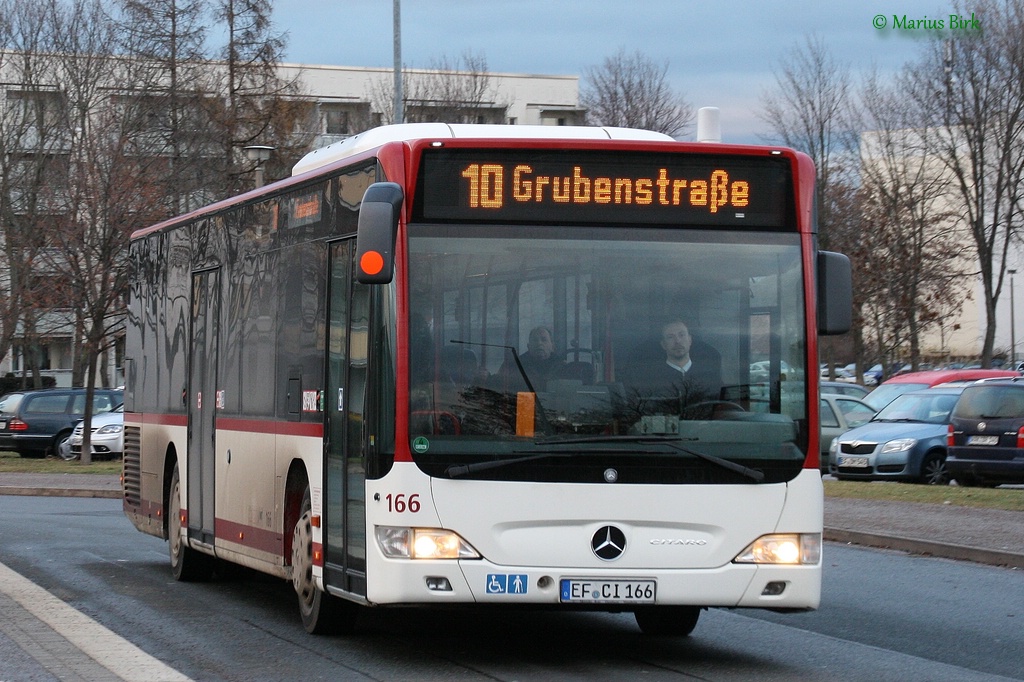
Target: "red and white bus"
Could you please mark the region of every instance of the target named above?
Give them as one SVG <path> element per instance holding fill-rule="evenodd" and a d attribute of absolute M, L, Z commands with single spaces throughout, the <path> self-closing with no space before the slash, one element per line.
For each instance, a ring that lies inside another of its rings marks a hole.
<path fill-rule="evenodd" d="M 655 133 L 627 129 L 417 124 L 377 128 L 308 155 L 287 179 L 134 233 L 125 412 L 124 510 L 139 530 L 168 539 L 173 573 L 178 580 L 204 579 L 224 560 L 292 580 L 305 629 L 316 633 L 351 627 L 362 608 L 378 606 L 524 605 L 634 612 L 644 632 L 689 634 L 707 606 L 813 610 L 820 599 L 823 493 L 819 470 L 817 335 L 845 331 L 850 317 L 850 274 L 846 257 L 816 250 L 813 167 L 807 156 L 782 148 L 679 142 Z M 686 352 L 698 390 L 651 383 Z"/>

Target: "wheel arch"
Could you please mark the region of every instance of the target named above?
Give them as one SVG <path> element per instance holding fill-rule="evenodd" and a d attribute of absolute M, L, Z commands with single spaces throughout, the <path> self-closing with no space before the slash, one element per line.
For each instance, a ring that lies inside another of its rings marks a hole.
<path fill-rule="evenodd" d="M 302 501 L 309 482 L 309 477 L 304 462 L 299 459 L 294 459 L 290 464 L 286 480 L 284 494 L 283 516 L 284 560 L 285 565 L 290 565 L 292 553 L 292 530 L 300 518 Z"/>
<path fill-rule="evenodd" d="M 161 501 L 163 510 L 165 510 L 162 521 L 162 536 L 164 540 L 168 539 L 168 520 L 166 512 L 170 507 L 170 489 L 173 472 L 178 462 L 178 458 L 176 449 L 173 443 L 169 443 L 165 454 L 161 479 Z"/>

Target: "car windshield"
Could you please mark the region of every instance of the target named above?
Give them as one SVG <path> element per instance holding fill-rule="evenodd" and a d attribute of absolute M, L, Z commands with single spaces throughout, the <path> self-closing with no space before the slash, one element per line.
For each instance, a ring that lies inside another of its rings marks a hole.
<path fill-rule="evenodd" d="M 938 424 L 945 424 L 949 422 L 949 416 L 959 397 L 956 393 L 922 391 L 906 393 L 897 397 L 879 412 L 872 420 L 878 422 L 914 422 Z"/>
<path fill-rule="evenodd" d="M 604 470 L 631 471 L 632 480 L 712 482 L 752 480 L 738 469 L 718 466 L 715 458 L 769 471 L 766 480 L 788 480 L 801 470 L 806 451 L 807 408 L 801 258 L 797 235 L 645 229 L 415 225 L 410 228 L 410 445 L 416 463 L 431 475 L 550 480 L 590 480 Z M 689 365 L 684 374 L 669 364 L 687 348 Z"/>

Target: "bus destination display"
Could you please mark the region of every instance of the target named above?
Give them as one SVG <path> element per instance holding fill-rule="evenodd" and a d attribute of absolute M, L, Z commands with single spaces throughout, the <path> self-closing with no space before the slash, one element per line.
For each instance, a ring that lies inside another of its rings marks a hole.
<path fill-rule="evenodd" d="M 429 150 L 423 154 L 415 209 L 416 219 L 426 221 L 544 222 L 571 223 L 630 223 L 680 225 L 728 225 L 740 227 L 783 228 L 792 224 L 792 197 L 789 164 L 782 158 L 661 154 L 503 149 L 499 150 Z"/>

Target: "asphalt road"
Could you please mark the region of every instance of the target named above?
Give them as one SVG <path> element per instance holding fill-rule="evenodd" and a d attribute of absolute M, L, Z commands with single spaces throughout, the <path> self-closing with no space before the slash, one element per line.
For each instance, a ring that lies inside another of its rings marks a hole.
<path fill-rule="evenodd" d="M 117 500 L 0 496 L 0 561 L 81 616 L 47 634 L 42 619 L 55 606 L 43 604 L 39 616 L 16 606 L 6 575 L 0 575 L 0 680 L 135 679 L 259 680 L 302 679 L 496 679 L 507 680 L 588 679 L 828 680 L 919 679 L 923 680 L 1024 679 L 1019 652 L 1024 650 L 1024 574 L 1016 570 L 827 543 L 823 606 L 814 613 L 788 615 L 715 609 L 704 614 L 692 637 L 680 640 L 643 637 L 629 614 L 524 612 L 438 612 L 395 610 L 370 612 L 356 637 L 310 638 L 298 623 L 294 596 L 288 584 L 244 571 L 210 584 L 182 584 L 171 580 L 164 542 L 136 532 L 122 515 Z M 84 644 L 95 639 L 90 622 L 108 634 L 106 649 Z"/>

